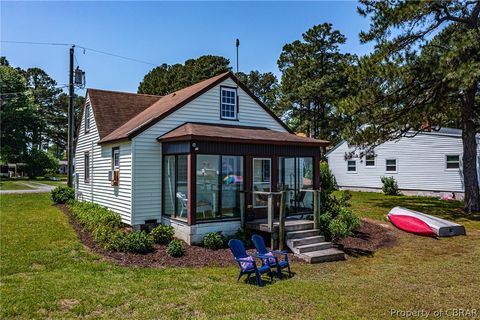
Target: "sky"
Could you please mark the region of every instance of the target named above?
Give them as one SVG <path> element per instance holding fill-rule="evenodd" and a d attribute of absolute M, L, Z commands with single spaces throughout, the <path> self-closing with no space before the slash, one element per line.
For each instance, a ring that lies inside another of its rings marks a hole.
<path fill-rule="evenodd" d="M 239 61 L 240 71 L 258 70 L 262 72 L 272 72 L 280 76 L 277 61 L 283 46 L 301 38 L 302 33 L 317 24 L 330 22 L 347 37 L 347 42 L 340 50 L 361 55 L 369 53 L 373 48 L 373 44 L 361 44 L 358 37 L 359 31 L 368 29 L 369 21 L 356 13 L 357 2 L 352 1 L 282 2 L 106 2 L 9 2 L 1 1 L 0 6 L 0 37 L 2 41 L 19 41 L 76 44 L 81 46 L 140 60 L 154 64 L 135 62 L 79 48 L 75 50 L 75 64 L 85 71 L 87 87 L 119 91 L 136 92 L 140 81 L 155 65 L 181 63 L 188 59 L 210 54 L 223 56 L 229 59 L 233 68 L 236 63 L 235 39 L 240 38 Z M 22 68 L 39 67 L 44 70 L 61 85 L 68 83 L 68 46 L 18 44 L 1 42 L 0 54 L 7 57 L 11 65 Z M 78 95 L 85 92 L 78 90 Z"/>

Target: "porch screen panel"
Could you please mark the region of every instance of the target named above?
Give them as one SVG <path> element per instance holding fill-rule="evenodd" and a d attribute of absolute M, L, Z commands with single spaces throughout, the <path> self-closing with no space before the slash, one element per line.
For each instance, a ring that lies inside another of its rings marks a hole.
<path fill-rule="evenodd" d="M 220 182 L 221 177 L 220 172 L 220 155 L 197 155 L 197 161 L 196 168 L 197 166 L 196 181 L 196 216 L 197 220 L 212 219 L 219 218 L 220 216 L 219 208 Z"/>
<path fill-rule="evenodd" d="M 305 189 L 313 189 L 313 179 L 314 181 L 313 172 L 313 158 L 309 157 L 301 157 L 297 159 L 297 164 L 298 188 L 299 192 L 302 192 L 303 198 L 299 195 L 297 199 L 302 200 L 299 205 L 307 210 L 313 209 L 313 192 L 305 192 L 305 193 L 300 190 Z"/>
<path fill-rule="evenodd" d="M 188 189 L 187 156 L 188 155 L 178 155 L 176 158 L 176 193 L 175 193 L 177 201 L 176 212 L 175 216 L 183 219 L 187 219 L 187 213 Z"/>
<path fill-rule="evenodd" d="M 239 156 L 221 156 L 222 171 L 221 203 L 221 213 L 223 218 L 234 218 L 240 216 L 240 196 L 239 191 L 243 189 L 243 180 L 244 176 L 243 171 L 243 157 Z"/>
<path fill-rule="evenodd" d="M 253 190 L 263 192 L 271 192 L 271 158 L 253 158 Z M 267 207 L 267 202 L 268 196 L 263 194 L 254 194 L 253 199 L 253 206 L 258 208 L 259 207 Z"/>
<path fill-rule="evenodd" d="M 163 207 L 164 211 L 163 214 L 170 216 L 174 214 L 175 210 L 175 203 L 176 199 L 175 190 L 176 186 L 175 179 L 175 156 L 165 156 L 163 164 Z"/>

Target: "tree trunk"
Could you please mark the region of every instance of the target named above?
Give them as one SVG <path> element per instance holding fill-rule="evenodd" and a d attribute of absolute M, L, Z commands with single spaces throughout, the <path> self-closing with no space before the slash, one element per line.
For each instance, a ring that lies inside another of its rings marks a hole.
<path fill-rule="evenodd" d="M 477 171 L 477 152 L 476 127 L 474 119 L 475 99 L 477 84 L 475 83 L 466 93 L 464 107 L 462 111 L 462 117 L 463 131 L 462 135 L 463 147 L 463 171 L 465 195 L 464 202 L 464 208 L 465 212 L 470 213 L 473 211 L 480 211 L 480 195 Z"/>

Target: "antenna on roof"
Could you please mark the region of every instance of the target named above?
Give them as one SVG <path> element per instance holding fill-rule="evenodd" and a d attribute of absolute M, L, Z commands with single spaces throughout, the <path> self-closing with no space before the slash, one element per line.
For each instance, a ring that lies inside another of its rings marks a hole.
<path fill-rule="evenodd" d="M 237 37 L 236 42 L 236 71 L 238 74 L 239 70 L 239 49 L 240 41 Z"/>

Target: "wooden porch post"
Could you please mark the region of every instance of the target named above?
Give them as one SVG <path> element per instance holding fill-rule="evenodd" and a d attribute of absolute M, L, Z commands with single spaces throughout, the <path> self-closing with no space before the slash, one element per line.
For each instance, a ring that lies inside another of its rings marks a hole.
<path fill-rule="evenodd" d="M 284 250 L 285 240 L 285 206 L 286 197 L 284 188 L 282 188 L 280 198 L 279 222 L 279 250 Z"/>
<path fill-rule="evenodd" d="M 196 224 L 196 153 L 189 153 L 187 156 L 187 187 L 188 191 L 187 212 L 187 224 L 192 225 Z"/>

